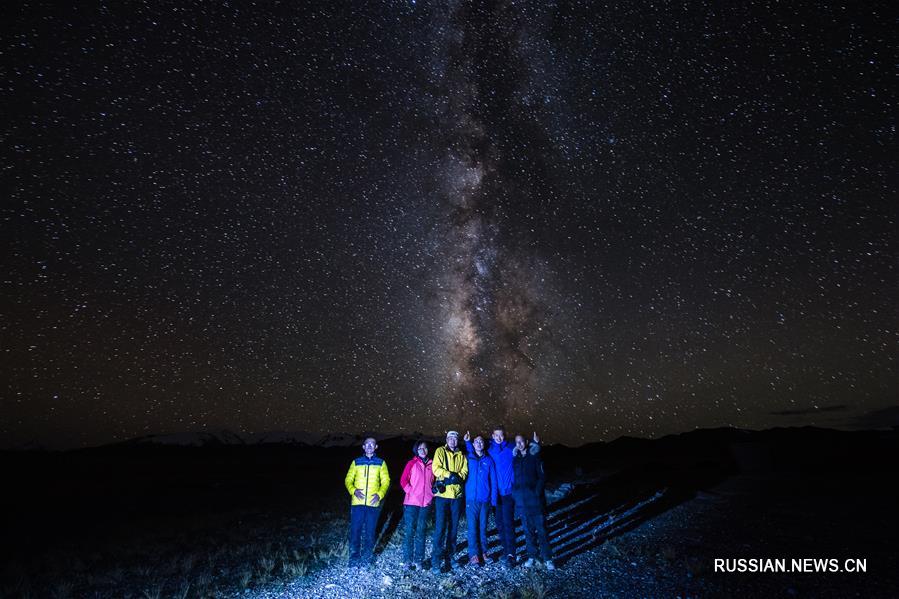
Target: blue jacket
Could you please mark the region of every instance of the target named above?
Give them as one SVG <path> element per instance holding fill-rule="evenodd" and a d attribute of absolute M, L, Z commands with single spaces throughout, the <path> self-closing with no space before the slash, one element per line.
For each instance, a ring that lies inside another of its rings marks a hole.
<path fill-rule="evenodd" d="M 482 502 L 488 502 L 495 507 L 497 500 L 497 473 L 494 461 L 486 452 L 480 459 L 472 450 L 468 454 L 468 476 L 465 486 L 465 493 L 466 503 L 475 501 Z"/>
<path fill-rule="evenodd" d="M 514 478 L 513 463 L 513 450 L 516 448 L 514 442 L 505 441 L 501 444 L 497 444 L 492 438 L 486 453 L 492 458 L 495 464 L 497 475 L 497 488 L 499 496 L 507 496 L 512 494 Z M 474 453 L 473 447 L 470 441 L 466 441 L 466 448 L 469 455 Z M 540 450 L 540 444 L 532 443 L 534 447 L 533 452 L 537 454 Z"/>

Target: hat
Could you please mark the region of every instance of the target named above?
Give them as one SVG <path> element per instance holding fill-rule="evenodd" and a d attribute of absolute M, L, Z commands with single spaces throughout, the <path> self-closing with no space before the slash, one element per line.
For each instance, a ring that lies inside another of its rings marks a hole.
<path fill-rule="evenodd" d="M 458 438 L 459 437 L 459 433 L 457 431 L 451 430 L 447 432 L 447 437 L 454 436 Z"/>

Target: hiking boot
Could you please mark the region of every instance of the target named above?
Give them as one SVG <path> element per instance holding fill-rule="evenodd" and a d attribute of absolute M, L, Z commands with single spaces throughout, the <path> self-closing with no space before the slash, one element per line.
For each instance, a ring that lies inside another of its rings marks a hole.
<path fill-rule="evenodd" d="M 459 560 L 453 559 L 449 561 L 449 568 L 454 571 L 460 568 L 460 565 L 458 561 Z"/>
<path fill-rule="evenodd" d="M 534 558 L 529 558 L 523 563 L 522 567 L 525 568 L 530 568 L 534 566 L 535 562 Z"/>
<path fill-rule="evenodd" d="M 548 571 L 552 571 L 556 570 L 556 566 L 554 564 L 552 560 L 546 560 L 544 564 L 546 568 Z"/>
<path fill-rule="evenodd" d="M 504 566 L 508 569 L 514 568 L 516 564 L 516 561 L 514 556 L 508 555 L 504 560 Z"/>
<path fill-rule="evenodd" d="M 485 553 L 480 556 L 481 563 L 485 566 L 489 564 L 490 563 L 488 557 L 486 553 Z"/>
<path fill-rule="evenodd" d="M 468 565 L 471 566 L 476 566 L 480 565 L 480 561 L 479 556 L 475 555 L 469 558 Z"/>

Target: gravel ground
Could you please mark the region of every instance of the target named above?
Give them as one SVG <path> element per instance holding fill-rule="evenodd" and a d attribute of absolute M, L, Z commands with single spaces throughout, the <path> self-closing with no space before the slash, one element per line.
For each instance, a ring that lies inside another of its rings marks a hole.
<path fill-rule="evenodd" d="M 557 522 L 551 535 L 558 569 L 550 573 L 541 563 L 528 570 L 520 564 L 511 570 L 496 562 L 485 566 L 463 566 L 448 575 L 429 570 L 405 571 L 400 568 L 401 546 L 399 538 L 390 541 L 371 568 L 348 568 L 342 564 L 329 567 L 305 578 L 273 585 L 263 590 L 250 590 L 233 596 L 257 599 L 376 597 L 404 598 L 433 597 L 611 597 L 696 596 L 704 590 L 702 582 L 692 578 L 687 565 L 660 568 L 655 554 L 636 548 L 678 533 L 693 507 L 686 505 L 679 506 L 624 532 L 635 515 L 663 496 L 659 493 L 627 508 L 569 524 L 562 522 L 566 513 L 577 513 L 580 502 L 558 511 L 549 506 L 551 517 Z M 665 549 L 667 558 L 678 559 L 666 541 L 659 550 Z M 523 536 L 519 536 L 519 559 L 523 561 Z M 492 548 L 498 541 L 495 532 L 487 540 Z M 683 593 L 670 593 L 669 589 L 684 589 Z M 463 551 L 456 558 L 465 559 Z"/>
<path fill-rule="evenodd" d="M 839 492 L 825 488 L 825 500 L 814 480 L 791 481 L 767 477 L 763 481 L 741 475 L 673 504 L 666 504 L 667 490 L 663 489 L 623 508 L 591 513 L 589 497 L 558 509 L 564 502 L 549 505 L 551 540 L 559 569 L 551 572 L 542 567 L 505 569 L 500 563 L 481 567 L 464 566 L 449 575 L 430 571 L 402 571 L 399 566 L 401 551 L 399 533 L 385 546 L 371 569 L 349 569 L 338 563 L 304 577 L 233 595 L 255 599 L 374 597 L 395 598 L 480 597 L 505 598 L 686 597 L 761 596 L 770 597 L 852 597 L 895 596 L 896 576 L 889 563 L 897 558 L 892 546 L 895 521 L 884 527 L 879 515 L 889 511 L 889 497 L 877 506 L 858 499 L 870 508 L 868 516 L 849 506 L 843 523 L 833 518 L 825 530 L 817 530 L 822 510 L 832 511 L 832 505 L 845 505 L 846 497 L 858 495 L 858 486 Z M 714 557 L 869 557 L 868 574 L 722 574 L 713 572 Z M 492 548 L 497 541 L 495 531 L 488 541 Z M 519 537 L 519 557 L 523 552 L 523 537 Z M 464 535 L 464 526 L 460 526 L 460 542 Z"/>

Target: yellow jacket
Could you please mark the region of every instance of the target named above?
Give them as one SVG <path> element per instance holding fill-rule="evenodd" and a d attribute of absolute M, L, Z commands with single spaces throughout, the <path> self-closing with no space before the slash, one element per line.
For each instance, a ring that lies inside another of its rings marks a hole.
<path fill-rule="evenodd" d="M 468 476 L 468 461 L 464 454 L 461 450 L 451 451 L 445 446 L 441 446 L 435 452 L 432 464 L 432 470 L 437 481 L 448 478 L 454 473 L 458 474 L 463 484 Z M 446 485 L 445 492 L 434 495 L 438 497 L 454 499 L 462 496 L 463 488 L 462 484 Z"/>
<path fill-rule="evenodd" d="M 345 486 L 352 499 L 351 506 L 362 505 L 373 507 L 379 507 L 389 487 L 390 479 L 386 463 L 383 459 L 376 456 L 369 458 L 363 455 L 357 458 L 351 463 L 345 479 Z M 355 496 L 356 489 L 362 490 L 364 494 L 364 499 L 360 499 Z M 378 501 L 372 505 L 371 500 L 374 494 L 378 494 Z"/>

